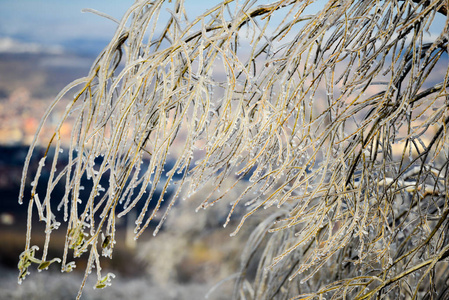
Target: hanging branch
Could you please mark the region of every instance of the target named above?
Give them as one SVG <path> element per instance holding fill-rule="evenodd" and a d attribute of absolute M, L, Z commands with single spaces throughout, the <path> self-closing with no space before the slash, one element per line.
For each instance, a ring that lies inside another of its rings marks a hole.
<path fill-rule="evenodd" d="M 264 247 L 256 278 L 250 284 L 244 274 L 255 255 L 244 255 L 235 295 L 258 299 L 280 297 L 349 299 L 390 298 L 405 294 L 420 298 L 424 295 L 435 295 L 441 284 L 436 275 L 447 255 L 448 201 L 448 100 L 449 71 L 447 67 L 448 23 L 428 37 L 429 28 L 441 14 L 447 16 L 447 3 L 443 1 L 331 1 L 322 4 L 314 15 L 305 15 L 312 2 L 283 0 L 261 5 L 254 1 L 235 2 L 227 0 L 189 21 L 183 0 L 173 2 L 137 0 L 124 15 L 110 43 L 97 58 L 87 76 L 68 85 L 57 97 L 44 116 L 26 158 L 19 201 L 29 200 L 27 242 L 19 264 L 19 282 L 25 278 L 32 263 L 38 263 L 41 269 L 61 260 L 63 272 L 73 270 L 76 262 L 69 260 L 69 253 L 76 258 L 89 252 L 89 260 L 82 288 L 91 269 L 95 266 L 98 278 L 97 288 L 107 287 L 114 276 L 101 274 L 100 256 L 112 257 L 114 248 L 116 219 L 137 211 L 135 233 L 137 239 L 155 220 L 157 233 L 179 198 L 187 198 L 211 183 L 214 189 L 198 207 L 206 209 L 218 201 L 231 201 L 231 207 L 225 226 L 234 218 L 241 218 L 232 235 L 237 234 L 247 220 L 263 208 L 273 212 L 273 220 L 258 227 L 249 241 L 247 253 L 254 253 L 256 246 Z M 77 90 L 49 141 L 34 178 L 30 197 L 24 194 L 30 160 L 41 141 L 38 135 L 53 110 L 73 89 Z M 53 211 L 55 204 L 64 211 L 63 222 L 67 225 L 66 242 L 62 259 L 46 259 L 52 233 L 60 224 Z M 40 221 L 46 222 L 46 238 L 41 260 L 36 258 L 37 246 L 30 245 L 32 216 L 36 208 Z M 229 200 L 225 195 L 243 181 L 246 186 L 237 199 Z M 70 141 L 62 140 L 60 130 L 67 123 L 73 128 Z M 91 182 L 87 197 L 80 197 L 82 176 Z M 61 200 L 51 196 L 56 185 L 64 185 L 65 193 Z M 42 182 L 41 170 L 51 165 L 48 182 Z M 36 186 L 47 184 L 46 194 L 38 196 Z M 60 160 L 58 153 L 64 148 L 68 157 L 67 163 Z M 246 296 L 248 284 L 252 292 Z"/>

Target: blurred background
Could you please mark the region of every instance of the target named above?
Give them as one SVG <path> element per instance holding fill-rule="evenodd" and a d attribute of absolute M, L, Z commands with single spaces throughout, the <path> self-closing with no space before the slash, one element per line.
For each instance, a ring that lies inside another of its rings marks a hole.
<path fill-rule="evenodd" d="M 17 282 L 17 268 L 18 258 L 25 246 L 26 216 L 27 206 L 17 202 L 23 163 L 30 143 L 42 116 L 49 105 L 60 90 L 71 81 L 87 74 L 92 63 L 114 34 L 116 23 L 91 13 L 81 13 L 82 8 L 92 8 L 119 19 L 134 0 L 39 0 L 0 0 L 0 277 L 0 299 L 50 299 L 75 299 L 84 271 L 83 261 L 77 263 L 75 272 L 61 274 L 56 265 L 47 272 L 39 272 L 30 267 L 31 275 L 19 286 Z M 102 262 L 105 274 L 109 271 L 116 275 L 112 286 L 104 290 L 92 290 L 96 281 L 95 274 L 89 278 L 82 299 L 202 299 L 210 291 L 209 299 L 228 299 L 232 289 L 232 280 L 226 281 L 212 292 L 211 288 L 220 280 L 225 279 L 238 269 L 239 247 L 248 234 L 241 234 L 236 238 L 230 239 L 231 225 L 224 231 L 222 225 L 228 212 L 228 207 L 205 213 L 193 213 L 199 202 L 193 199 L 189 202 L 182 202 L 174 213 L 179 216 L 170 218 L 161 233 L 152 238 L 151 229 L 135 243 L 127 229 L 126 219 L 118 228 L 119 237 L 112 260 L 106 259 Z M 52 235 L 50 256 L 61 256 L 66 228 L 62 227 Z M 44 234 L 42 224 L 36 223 L 33 227 L 33 244 L 43 245 Z M 200 7 L 202 1 L 188 1 L 192 12 Z M 58 118 L 47 121 L 43 133 L 54 126 Z M 70 128 L 62 128 L 66 135 L 70 136 Z M 38 162 L 32 161 L 31 165 L 35 167 Z"/>

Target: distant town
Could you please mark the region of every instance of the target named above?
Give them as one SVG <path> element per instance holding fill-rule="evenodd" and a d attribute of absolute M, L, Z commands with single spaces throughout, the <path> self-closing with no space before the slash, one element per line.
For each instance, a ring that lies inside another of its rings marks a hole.
<path fill-rule="evenodd" d="M 27 52 L 23 53 L 0 53 L 0 145 L 28 145 L 32 140 L 40 121 L 48 107 L 62 88 L 75 79 L 86 75 L 95 57 L 93 56 L 59 53 L 52 53 Z M 45 133 L 51 132 L 58 120 L 58 115 L 67 106 L 62 103 L 56 109 L 44 126 L 43 131 L 45 141 Z M 70 136 L 69 128 L 62 128 L 61 134 Z"/>

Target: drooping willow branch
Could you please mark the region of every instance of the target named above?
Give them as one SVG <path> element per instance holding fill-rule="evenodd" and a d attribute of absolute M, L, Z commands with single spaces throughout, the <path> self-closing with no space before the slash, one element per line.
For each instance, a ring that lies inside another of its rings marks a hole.
<path fill-rule="evenodd" d="M 257 1 L 225 1 L 190 21 L 183 2 L 139 1 L 133 4 L 119 23 L 115 35 L 94 63 L 88 75 L 74 82 L 62 91 L 44 116 L 25 162 L 20 198 L 22 203 L 30 161 L 39 140 L 39 131 L 58 103 L 68 103 L 32 181 L 26 248 L 21 257 L 19 281 L 26 277 L 30 263 L 39 263 L 43 270 L 58 259 L 48 260 L 47 255 L 52 231 L 60 227 L 53 207 L 63 211 L 62 221 L 68 225 L 61 270 L 70 271 L 76 264 L 70 260 L 89 252 L 86 276 L 94 265 L 97 270 L 99 289 L 108 285 L 114 274 L 101 275 L 100 255 L 111 257 L 114 251 L 116 221 L 133 210 L 137 211 L 136 239 L 156 220 L 155 235 L 178 199 L 186 199 L 207 185 L 215 186 L 198 208 L 208 208 L 218 201 L 231 201 L 231 207 L 225 226 L 235 218 L 241 219 L 233 234 L 237 234 L 244 222 L 262 208 L 272 210 L 283 209 L 273 224 L 262 223 L 251 240 L 265 246 L 253 292 L 261 298 L 287 291 L 292 296 L 304 293 L 314 296 L 328 294 L 338 297 L 366 297 L 384 292 L 390 278 L 416 268 L 419 255 L 428 261 L 441 255 L 447 243 L 435 234 L 428 240 L 430 227 L 444 235 L 447 222 L 447 165 L 449 145 L 447 130 L 449 73 L 447 67 L 448 23 L 428 41 L 427 32 L 447 4 L 442 1 L 341 1 L 324 3 L 313 15 L 305 15 L 312 5 L 307 1 L 277 1 L 259 6 Z M 42 259 L 35 258 L 37 247 L 30 244 L 32 216 L 36 208 L 40 221 L 46 222 L 46 237 Z M 228 199 L 226 193 L 245 182 L 245 188 L 237 199 Z M 64 124 L 71 124 L 72 132 L 69 142 L 61 138 L 61 129 Z M 52 193 L 57 185 L 65 186 L 63 199 L 54 199 Z M 327 269 L 329 282 L 313 281 L 323 269 Z M 244 284 L 243 274 L 254 254 L 246 258 L 237 287 Z M 399 247 L 406 255 L 400 262 L 394 261 Z M 36 187 L 47 184 L 45 195 L 38 195 Z M 261 243 L 261 229 L 266 230 L 269 242 Z M 50 173 L 47 183 L 40 180 L 43 169 Z M 74 88 L 79 88 L 72 100 L 65 99 Z M 90 182 L 88 187 L 80 186 L 84 176 Z M 426 137 L 435 129 L 437 133 L 431 141 Z M 374 287 L 377 292 L 365 293 L 364 289 Z M 424 239 L 421 249 L 412 247 Z M 87 188 L 87 197 L 79 196 Z"/>

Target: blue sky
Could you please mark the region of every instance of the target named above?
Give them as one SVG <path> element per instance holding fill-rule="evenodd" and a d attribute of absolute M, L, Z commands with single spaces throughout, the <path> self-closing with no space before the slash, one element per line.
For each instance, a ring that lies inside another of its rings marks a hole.
<path fill-rule="evenodd" d="M 48 46 L 60 45 L 66 49 L 71 48 L 76 52 L 87 52 L 94 55 L 103 48 L 113 35 L 117 24 L 107 19 L 94 14 L 80 12 L 84 8 L 91 8 L 109 15 L 119 20 L 135 0 L 0 0 L 0 39 L 11 38 L 20 43 L 33 43 Z M 186 0 L 189 15 L 194 15 L 220 2 L 220 0 Z M 81 39 L 83 43 L 77 44 Z"/>
<path fill-rule="evenodd" d="M 0 0 L 0 38 L 10 37 L 21 42 L 31 42 L 46 45 L 63 45 L 64 47 L 73 46 L 75 40 L 96 41 L 90 44 L 76 45 L 78 51 L 81 47 L 90 48 L 96 52 L 112 37 L 116 27 L 114 22 L 91 13 L 81 13 L 82 8 L 91 8 L 108 14 L 119 19 L 135 0 Z M 191 17 L 220 2 L 220 0 L 186 0 L 185 4 Z M 438 20 L 433 28 L 435 32 L 439 31 L 444 21 Z M 265 0 L 261 4 L 271 1 Z M 325 1 L 317 1 L 318 4 Z M 436 17 L 443 19 L 440 15 Z"/>
<path fill-rule="evenodd" d="M 114 17 L 119 19 L 127 9 L 135 0 L 20 0 L 0 0 L 0 37 L 12 37 L 25 42 L 37 42 L 43 44 L 58 44 L 65 40 L 76 39 L 83 37 L 94 39 L 106 39 L 112 36 L 116 26 L 114 22 L 90 13 L 81 13 L 82 8 L 92 8 L 106 13 Z"/>
<path fill-rule="evenodd" d="M 114 32 L 116 25 L 114 22 L 91 13 L 81 13 L 82 8 L 91 8 L 105 13 L 119 19 L 134 2 L 134 0 L 0 0 L 0 37 L 6 36 L 36 42 L 56 44 L 65 39 L 92 38 L 110 38 Z M 188 10 L 193 13 L 207 9 L 220 2 L 219 0 L 187 0 L 188 6 Z"/>

